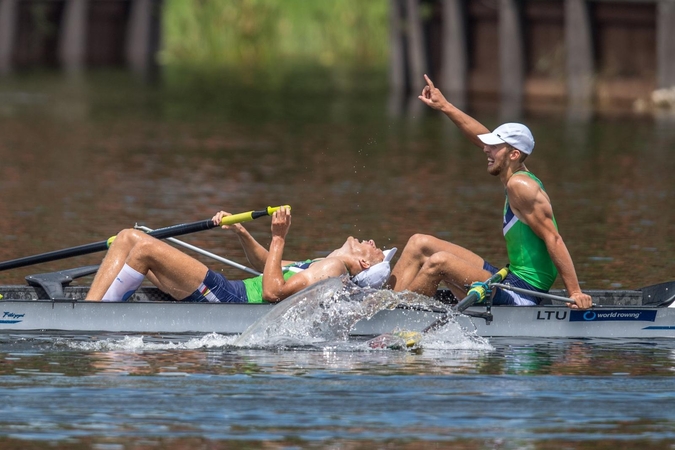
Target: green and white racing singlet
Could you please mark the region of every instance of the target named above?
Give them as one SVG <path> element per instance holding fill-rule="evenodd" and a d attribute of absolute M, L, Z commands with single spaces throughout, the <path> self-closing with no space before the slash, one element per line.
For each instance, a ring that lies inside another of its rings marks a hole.
<path fill-rule="evenodd" d="M 503 232 L 505 238 L 510 266 L 509 271 L 534 287 L 542 290 L 548 291 L 556 279 L 558 272 L 548 252 L 544 241 L 535 234 L 529 226 L 519 220 L 510 207 L 507 193 L 504 207 Z M 526 171 L 515 172 L 527 175 L 537 182 L 543 190 L 543 184 L 535 175 Z M 554 217 L 553 221 L 557 230 L 557 224 Z"/>
<path fill-rule="evenodd" d="M 248 303 L 263 303 L 263 294 L 262 275 L 260 275 L 255 277 L 242 280 L 244 284 L 248 301 Z M 304 260 L 306 261 L 301 261 L 282 267 L 282 273 L 285 281 L 297 273 L 309 267 L 313 260 Z"/>

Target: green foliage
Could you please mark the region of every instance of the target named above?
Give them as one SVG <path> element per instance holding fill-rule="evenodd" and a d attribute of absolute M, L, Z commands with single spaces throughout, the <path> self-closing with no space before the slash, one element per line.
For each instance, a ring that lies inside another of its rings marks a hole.
<path fill-rule="evenodd" d="M 242 76 L 253 71 L 281 75 L 296 70 L 298 66 L 351 71 L 355 70 L 380 69 L 386 65 L 388 48 L 388 0 L 166 0 L 163 19 L 164 49 L 161 55 L 161 62 L 168 67 L 209 71 L 226 69 Z"/>

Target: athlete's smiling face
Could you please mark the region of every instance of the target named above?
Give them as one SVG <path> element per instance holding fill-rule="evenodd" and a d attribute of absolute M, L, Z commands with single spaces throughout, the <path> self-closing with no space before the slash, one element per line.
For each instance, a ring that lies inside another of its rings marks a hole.
<path fill-rule="evenodd" d="M 509 155 L 514 148 L 505 143 L 504 144 L 490 145 L 484 145 L 483 150 L 487 156 L 488 163 L 487 167 L 488 173 L 494 176 L 498 176 L 504 169 L 505 171 L 510 162 Z"/>

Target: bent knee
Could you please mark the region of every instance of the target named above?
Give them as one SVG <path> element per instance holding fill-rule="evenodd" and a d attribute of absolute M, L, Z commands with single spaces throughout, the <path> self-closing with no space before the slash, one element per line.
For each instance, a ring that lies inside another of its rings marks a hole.
<path fill-rule="evenodd" d="M 147 234 L 139 230 L 132 228 L 128 228 L 120 231 L 114 238 L 109 246 L 110 247 L 113 245 L 119 246 L 123 245 L 128 246 L 132 246 L 145 237 L 149 237 Z"/>
<path fill-rule="evenodd" d="M 434 239 L 432 236 L 425 234 L 417 233 L 410 237 L 406 246 L 419 251 L 430 247 Z"/>
<path fill-rule="evenodd" d="M 447 260 L 453 256 L 449 253 L 441 252 L 437 252 L 430 256 L 427 260 L 425 265 L 429 268 L 434 270 L 438 270 L 449 262 Z"/>
<path fill-rule="evenodd" d="M 131 250 L 130 255 L 139 258 L 146 258 L 154 254 L 156 244 L 160 241 L 153 239 L 148 239 L 141 237 L 135 237 L 133 248 Z M 146 233 L 142 233 L 147 237 L 149 237 Z"/>
<path fill-rule="evenodd" d="M 445 272 L 446 268 L 451 262 L 451 260 L 455 258 L 451 253 L 445 252 L 436 252 L 429 257 L 426 261 L 422 269 L 432 274 L 441 274 Z"/>

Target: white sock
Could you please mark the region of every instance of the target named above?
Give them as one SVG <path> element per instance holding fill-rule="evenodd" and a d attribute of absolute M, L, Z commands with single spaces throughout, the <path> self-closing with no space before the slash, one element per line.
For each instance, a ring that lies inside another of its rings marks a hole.
<path fill-rule="evenodd" d="M 138 288 L 144 280 L 144 275 L 132 268 L 125 263 L 117 276 L 113 281 L 111 285 L 104 295 L 101 301 L 108 302 L 115 302 L 126 301 Z"/>

